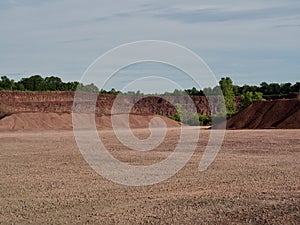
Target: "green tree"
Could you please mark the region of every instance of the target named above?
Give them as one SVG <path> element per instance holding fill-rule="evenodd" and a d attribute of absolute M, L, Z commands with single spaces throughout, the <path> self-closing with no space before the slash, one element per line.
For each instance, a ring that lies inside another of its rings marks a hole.
<path fill-rule="evenodd" d="M 186 89 L 185 91 L 188 95 L 193 96 L 203 96 L 204 94 L 202 90 L 198 91 L 200 90 L 198 90 L 194 87 L 191 89 Z"/>
<path fill-rule="evenodd" d="M 300 92 L 300 82 L 296 82 L 291 88 L 292 92 Z"/>
<path fill-rule="evenodd" d="M 65 88 L 62 87 L 64 86 L 62 80 L 58 77 L 50 76 L 52 77 L 46 77 L 45 80 L 46 85 L 46 89 L 50 91 L 60 91 Z"/>
<path fill-rule="evenodd" d="M 95 84 L 91 83 L 91 84 L 84 85 L 81 83 L 79 83 L 77 87 L 77 90 L 84 92 L 99 93 L 99 89 L 98 88 Z"/>
<path fill-rule="evenodd" d="M 204 88 L 203 91 L 203 95 L 208 96 L 220 96 L 222 94 L 222 90 L 221 90 L 220 86 L 216 86 L 212 88 L 210 87 Z"/>
<path fill-rule="evenodd" d="M 281 88 L 279 84 L 277 83 L 272 83 L 270 84 L 269 85 L 269 93 L 273 95 L 279 95 L 280 93 Z"/>
<path fill-rule="evenodd" d="M 66 83 L 66 89 L 69 91 L 76 91 L 77 87 L 79 84 L 79 82 L 77 81 L 72 81 L 74 82 L 70 82 Z"/>
<path fill-rule="evenodd" d="M 14 90 L 15 88 L 15 84 L 14 80 L 9 79 L 7 76 L 2 76 L 0 82 L 0 90 Z"/>
<path fill-rule="evenodd" d="M 264 100 L 263 98 L 263 94 L 260 92 L 251 92 L 247 91 L 245 94 L 241 95 L 242 107 L 243 108 L 247 107 L 249 105 L 255 101 L 260 100 Z"/>
<path fill-rule="evenodd" d="M 21 91 L 25 91 L 25 87 L 24 86 L 21 82 L 18 82 L 14 85 L 16 85 L 16 90 Z"/>
<path fill-rule="evenodd" d="M 199 119 L 199 123 L 202 127 L 203 126 L 211 125 L 211 117 L 207 115 L 202 115 L 200 114 L 198 115 Z"/>
<path fill-rule="evenodd" d="M 186 124 L 193 126 L 198 126 L 200 125 L 199 120 L 200 119 L 197 113 L 190 112 L 183 109 L 181 105 L 178 102 L 176 105 L 176 110 L 177 112 L 175 116 L 171 117 L 170 118 L 183 123 Z"/>
<path fill-rule="evenodd" d="M 171 92 L 170 95 L 177 96 L 185 96 L 186 94 L 183 90 L 179 89 L 175 89 L 172 94 Z"/>
<path fill-rule="evenodd" d="M 238 85 L 233 85 L 233 91 L 235 96 L 239 96 L 241 93 L 240 94 L 240 89 Z"/>
<path fill-rule="evenodd" d="M 28 78 L 22 78 L 20 82 L 23 86 L 24 86 L 25 90 L 32 91 L 45 91 L 47 90 L 47 86 L 45 80 L 39 75 L 35 75 Z"/>
<path fill-rule="evenodd" d="M 225 78 L 221 78 L 221 81 L 220 79 L 219 84 L 224 96 L 225 102 L 226 107 L 228 115 L 229 114 L 234 114 L 236 111 L 236 106 L 235 97 L 233 89 L 233 84 L 231 78 L 227 77 Z"/>
<path fill-rule="evenodd" d="M 108 90 L 108 94 L 118 95 L 120 92 L 121 91 L 118 91 L 114 88 L 112 88 L 109 92 Z"/>
<path fill-rule="evenodd" d="M 264 82 L 263 81 L 260 85 L 260 89 L 259 87 L 260 91 L 261 92 L 265 95 L 268 94 L 269 88 L 269 87 L 268 83 Z"/>
<path fill-rule="evenodd" d="M 203 91 L 206 96 L 209 96 L 213 94 L 213 91 L 211 87 L 207 87 L 203 89 Z"/>
<path fill-rule="evenodd" d="M 292 84 L 290 83 L 283 83 L 285 84 L 281 84 L 280 87 L 280 93 L 283 94 L 287 94 L 291 92 L 291 90 Z"/>

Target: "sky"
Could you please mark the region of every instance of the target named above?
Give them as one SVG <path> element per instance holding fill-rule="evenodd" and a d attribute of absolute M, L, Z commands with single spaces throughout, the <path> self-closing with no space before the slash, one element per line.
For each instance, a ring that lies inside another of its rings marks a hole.
<path fill-rule="evenodd" d="M 235 0 L 213 0 L 209 1 L 193 0 L 182 1 L 172 0 L 153 0 L 149 1 L 137 0 L 112 1 L 48 0 L 1 0 L 0 5 L 0 75 L 6 75 L 15 80 L 35 74 L 46 76 L 54 75 L 60 77 L 65 81 L 80 80 L 87 68 L 100 56 L 119 45 L 142 40 L 160 40 L 172 42 L 185 47 L 199 55 L 210 68 L 218 79 L 225 76 L 230 76 L 236 85 L 248 84 L 257 85 L 264 81 L 269 82 L 299 82 L 300 60 L 300 0 L 255 0 L 251 1 Z M 163 74 L 169 74 L 175 69 L 151 65 L 133 66 L 119 73 L 121 78 L 114 81 L 111 86 L 121 87 L 123 78 L 135 74 L 141 74 L 154 75 L 153 71 L 159 71 Z M 188 89 L 192 84 L 179 73 L 172 75 L 180 85 Z"/>

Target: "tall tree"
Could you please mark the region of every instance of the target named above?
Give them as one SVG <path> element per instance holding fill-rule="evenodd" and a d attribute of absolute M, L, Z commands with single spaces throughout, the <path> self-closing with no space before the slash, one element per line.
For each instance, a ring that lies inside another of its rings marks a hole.
<path fill-rule="evenodd" d="M 43 91 L 47 90 L 47 86 L 45 80 L 39 75 L 35 75 L 28 78 L 25 78 L 21 79 L 20 83 L 22 83 L 25 89 L 25 90 L 32 91 Z"/>
<path fill-rule="evenodd" d="M 14 90 L 15 88 L 15 84 L 14 80 L 10 80 L 7 76 L 2 76 L 0 82 L 0 91 L 1 89 L 4 90 Z"/>
<path fill-rule="evenodd" d="M 63 83 L 61 79 L 58 77 L 50 76 L 52 77 L 47 77 L 45 78 L 45 82 L 47 86 L 47 90 L 54 91 L 58 91 L 62 90 Z"/>
<path fill-rule="evenodd" d="M 233 89 L 233 83 L 230 77 L 225 77 L 227 78 L 221 78 L 221 81 L 220 79 L 219 84 L 224 96 L 225 102 L 226 107 L 227 111 L 228 114 L 232 114 L 236 112 L 236 108 L 235 95 Z"/>

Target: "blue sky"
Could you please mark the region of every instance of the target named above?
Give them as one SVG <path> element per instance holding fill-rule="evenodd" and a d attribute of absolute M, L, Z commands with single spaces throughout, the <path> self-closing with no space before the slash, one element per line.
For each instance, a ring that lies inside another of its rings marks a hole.
<path fill-rule="evenodd" d="M 40 73 L 44 76 L 55 75 L 62 77 L 64 81 L 78 80 L 90 64 L 98 57 L 107 51 L 121 44 L 141 40 L 150 39 L 170 41 L 184 46 L 195 52 L 205 60 L 217 77 L 230 76 L 236 84 L 258 84 L 263 81 L 272 82 L 299 82 L 300 60 L 300 0 L 257 0 L 251 1 L 217 0 L 207 1 L 191 0 L 183 1 L 169 0 L 159 1 L 154 0 L 148 1 L 134 0 L 115 1 L 43 0 L 2 0 L 0 4 L 0 74 L 4 74 L 16 80 L 22 77 Z M 190 84 L 185 79 L 181 79 L 182 86 L 187 88 Z M 143 67 L 133 67 L 131 73 L 137 73 L 136 68 L 143 71 Z"/>

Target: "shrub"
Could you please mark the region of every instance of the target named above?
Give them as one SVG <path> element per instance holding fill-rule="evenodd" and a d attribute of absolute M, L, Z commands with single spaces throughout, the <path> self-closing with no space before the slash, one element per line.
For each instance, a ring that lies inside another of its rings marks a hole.
<path fill-rule="evenodd" d="M 183 110 L 181 105 L 180 104 L 176 104 L 177 113 L 173 116 L 170 116 L 169 118 L 182 123 L 187 124 L 191 126 L 203 126 L 210 125 L 211 123 L 211 117 L 209 116 L 199 114 Z"/>
<path fill-rule="evenodd" d="M 243 108 L 247 107 L 249 105 L 255 101 L 260 100 L 264 100 L 263 98 L 263 94 L 260 92 L 254 92 L 250 91 L 252 92 L 247 91 L 245 94 L 241 95 L 242 107 Z"/>
<path fill-rule="evenodd" d="M 211 125 L 211 117 L 206 115 L 203 115 L 199 114 L 198 116 L 199 120 L 199 124 L 202 126 L 206 126 Z"/>

